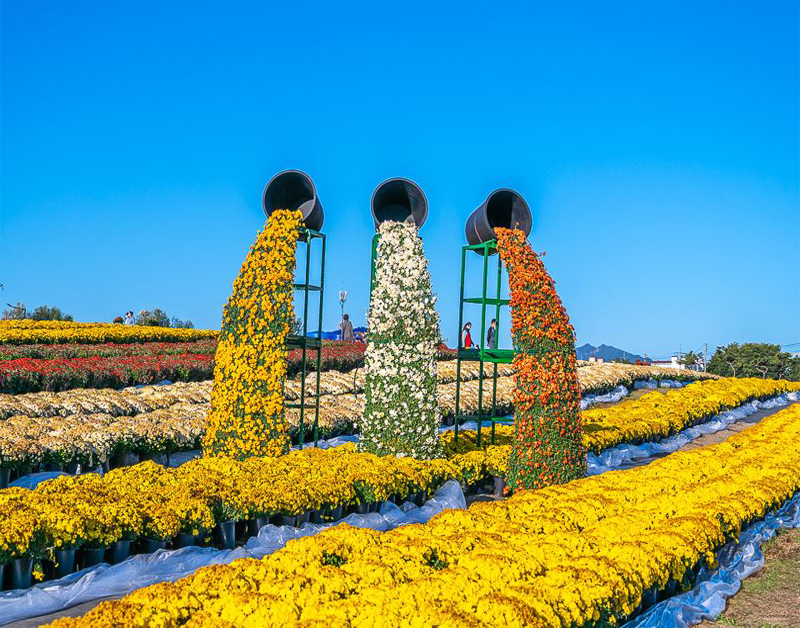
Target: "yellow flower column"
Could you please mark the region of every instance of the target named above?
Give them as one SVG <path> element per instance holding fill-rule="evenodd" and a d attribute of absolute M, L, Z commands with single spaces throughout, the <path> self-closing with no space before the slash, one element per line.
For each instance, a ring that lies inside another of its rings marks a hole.
<path fill-rule="evenodd" d="M 258 236 L 243 265 L 225 309 L 215 361 L 214 380 L 207 432 L 203 446 L 204 454 L 226 456 L 240 460 L 252 456 L 277 456 L 288 452 L 289 442 L 285 417 L 284 385 L 287 359 L 285 343 L 293 315 L 293 282 L 296 246 L 301 220 L 300 211 L 279 210 L 272 213 L 264 229 Z"/>

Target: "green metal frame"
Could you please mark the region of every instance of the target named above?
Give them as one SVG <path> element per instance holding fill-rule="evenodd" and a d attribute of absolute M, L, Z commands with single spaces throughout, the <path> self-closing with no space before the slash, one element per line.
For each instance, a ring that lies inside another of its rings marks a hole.
<path fill-rule="evenodd" d="M 371 249 L 371 265 L 370 288 L 370 299 L 375 283 L 377 254 L 378 243 L 380 238 L 380 233 L 376 232 L 372 238 Z"/>
<path fill-rule="evenodd" d="M 313 408 L 314 412 L 313 432 L 314 438 L 314 446 L 317 446 L 319 434 L 318 430 L 322 341 L 323 304 L 326 252 L 326 238 L 325 234 L 306 228 L 301 228 L 301 237 L 299 241 L 306 245 L 305 282 L 293 284 L 294 290 L 303 292 L 303 336 L 289 335 L 286 342 L 287 349 L 298 348 L 302 349 L 301 372 L 301 390 L 299 403 L 287 403 L 287 408 L 299 408 L 300 414 L 298 445 L 302 450 L 305 438 L 305 411 Z M 309 349 L 316 353 L 316 384 L 314 405 L 306 405 L 306 392 L 307 360 Z M 308 330 L 309 292 L 319 292 L 317 328 L 317 337 L 309 337 Z M 311 284 L 310 269 L 312 246 L 315 239 L 321 240 L 321 258 L 319 282 L 317 285 Z"/>
<path fill-rule="evenodd" d="M 476 443 L 480 447 L 482 436 L 482 424 L 484 420 L 492 421 L 491 434 L 491 443 L 495 442 L 495 423 L 509 422 L 508 417 L 498 416 L 497 409 L 497 390 L 498 364 L 504 364 L 513 362 L 514 351 L 509 349 L 491 349 L 483 347 L 486 337 L 487 307 L 494 307 L 494 317 L 497 321 L 496 342 L 499 338 L 500 320 L 500 308 L 509 305 L 509 299 L 501 299 L 502 276 L 503 264 L 498 254 L 497 259 L 496 288 L 494 297 L 488 297 L 489 269 L 489 256 L 497 251 L 496 239 L 476 245 L 462 246 L 461 274 L 459 307 L 458 342 L 455 411 L 454 440 L 458 442 L 459 426 L 462 420 L 476 420 L 478 425 Z M 478 400 L 478 415 L 465 415 L 460 413 L 461 361 L 479 361 Z M 480 349 L 466 349 L 462 347 L 462 331 L 464 323 L 464 304 L 480 304 L 481 308 Z M 468 251 L 483 252 L 482 297 L 464 297 L 465 287 L 466 260 Z M 492 411 L 484 416 L 483 401 L 483 392 L 485 376 L 484 363 L 493 363 L 492 386 Z"/>

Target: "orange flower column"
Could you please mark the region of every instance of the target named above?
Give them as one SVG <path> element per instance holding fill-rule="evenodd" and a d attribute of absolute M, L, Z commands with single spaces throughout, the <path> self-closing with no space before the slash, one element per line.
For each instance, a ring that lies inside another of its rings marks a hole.
<path fill-rule="evenodd" d="M 252 247 L 234 284 L 233 292 L 225 308 L 215 361 L 214 378 L 207 432 L 203 445 L 204 454 L 226 456 L 240 460 L 252 456 L 277 456 L 288 452 L 289 442 L 285 417 L 284 385 L 287 367 L 286 339 L 293 316 L 293 281 L 296 248 L 301 216 L 300 211 L 278 210 L 273 213 Z"/>
<path fill-rule="evenodd" d="M 516 424 L 514 441 L 509 464 L 507 483 L 512 490 L 540 488 L 586 476 L 586 451 L 582 441 L 580 413 L 580 389 L 577 375 L 573 328 L 550 277 L 538 255 L 532 249 L 522 231 L 496 228 L 499 255 L 509 270 L 512 331 L 515 349 L 514 365 L 517 370 L 514 396 Z"/>

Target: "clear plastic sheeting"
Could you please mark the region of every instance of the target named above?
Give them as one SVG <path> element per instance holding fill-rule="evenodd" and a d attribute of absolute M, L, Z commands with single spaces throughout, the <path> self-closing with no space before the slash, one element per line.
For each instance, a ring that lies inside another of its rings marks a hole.
<path fill-rule="evenodd" d="M 365 515 L 351 514 L 339 522 L 320 525 L 307 523 L 300 527 L 266 525 L 243 547 L 232 550 L 219 550 L 212 548 L 189 547 L 177 550 L 159 550 L 152 554 L 134 556 L 117 565 L 103 564 L 77 572 L 61 579 L 46 582 L 27 589 L 0 593 L 0 625 L 56 612 L 78 604 L 111 596 L 125 595 L 136 589 L 163 581 L 173 581 L 186 576 L 203 567 L 216 564 L 226 564 L 241 558 L 260 558 L 279 550 L 290 540 L 314 535 L 325 529 L 343 522 L 358 527 L 383 531 L 414 523 L 424 523 L 445 509 L 466 509 L 466 501 L 460 486 L 455 480 L 446 482 L 421 508 L 407 501 L 399 507 L 390 503 L 384 504 L 379 513 L 370 513 Z"/>
<path fill-rule="evenodd" d="M 664 388 L 680 388 L 685 386 L 692 382 L 685 382 L 674 380 L 665 379 L 657 380 L 652 378 L 647 380 L 639 380 L 634 382 L 633 390 Z"/>
<path fill-rule="evenodd" d="M 17 487 L 29 489 L 34 489 L 39 483 L 67 474 L 63 472 L 40 472 L 23 476 L 8 484 L 9 488 L 13 487 Z"/>
<path fill-rule="evenodd" d="M 614 403 L 618 402 L 625 397 L 629 395 L 629 391 L 625 386 L 619 385 L 609 392 L 604 394 L 588 394 L 582 397 L 580 403 L 581 410 L 584 410 L 597 403 Z"/>
<path fill-rule="evenodd" d="M 632 462 L 674 452 L 700 436 L 717 432 L 727 428 L 730 424 L 744 419 L 758 411 L 785 406 L 798 400 L 798 393 L 787 393 L 762 401 L 755 400 L 731 410 L 724 411 L 712 419 L 697 426 L 686 429 L 675 435 L 658 442 L 647 442 L 639 445 L 623 444 L 604 450 L 599 454 L 587 453 L 587 466 L 589 475 L 597 475 Z"/>
<path fill-rule="evenodd" d="M 764 558 L 760 548 L 761 543 L 772 538 L 780 528 L 800 528 L 800 492 L 798 492 L 775 513 L 769 513 L 764 520 L 751 525 L 742 532 L 737 542 L 730 542 L 717 553 L 719 567 L 710 573 L 703 567 L 698 576 L 699 584 L 688 592 L 674 596 L 658 604 L 639 617 L 625 624 L 622 628 L 687 628 L 704 620 L 714 620 L 725 610 L 726 600 L 739 590 L 742 580 L 759 571 L 764 566 Z"/>

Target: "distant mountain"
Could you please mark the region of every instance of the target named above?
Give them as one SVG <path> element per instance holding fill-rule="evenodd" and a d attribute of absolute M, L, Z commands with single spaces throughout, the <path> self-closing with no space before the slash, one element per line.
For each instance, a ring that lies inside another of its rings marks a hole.
<path fill-rule="evenodd" d="M 593 356 L 602 359 L 607 362 L 616 359 L 622 358 L 634 363 L 638 360 L 646 360 L 642 356 L 621 350 L 615 347 L 603 344 L 597 347 L 587 343 L 576 349 L 577 358 L 581 360 L 587 360 Z"/>

